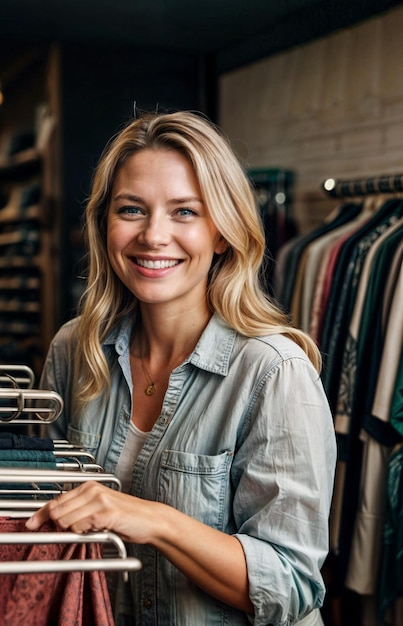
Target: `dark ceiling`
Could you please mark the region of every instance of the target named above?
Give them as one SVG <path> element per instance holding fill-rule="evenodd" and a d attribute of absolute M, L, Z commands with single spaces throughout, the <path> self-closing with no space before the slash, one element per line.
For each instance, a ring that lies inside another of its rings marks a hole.
<path fill-rule="evenodd" d="M 386 10 L 399 2 L 395 0 L 0 0 L 1 49 L 6 44 L 11 48 L 27 44 L 57 41 L 71 44 L 94 43 L 108 46 L 125 45 L 213 56 L 219 72 L 236 67 L 355 23 Z"/>

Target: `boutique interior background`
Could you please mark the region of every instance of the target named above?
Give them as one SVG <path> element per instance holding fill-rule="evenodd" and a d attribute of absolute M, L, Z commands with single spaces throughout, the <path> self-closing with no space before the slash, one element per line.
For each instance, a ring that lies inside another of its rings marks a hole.
<path fill-rule="evenodd" d="M 247 169 L 280 168 L 293 173 L 291 212 L 300 233 L 314 229 L 342 200 L 327 196 L 321 187 L 325 178 L 357 179 L 403 172 L 403 3 L 391 0 L 0 0 L 0 81 L 4 100 L 0 108 L 0 363 L 30 364 L 38 376 L 51 338 L 62 322 L 73 315 L 81 289 L 81 219 L 93 169 L 106 140 L 132 116 L 134 100 L 141 109 L 166 108 L 201 109 L 222 126 Z M 345 591 L 331 567 L 328 575 L 327 626 L 375 626 L 374 594 L 378 570 L 371 559 L 377 544 L 366 545 L 364 564 L 369 563 L 365 577 L 355 568 Z M 374 326 L 367 325 L 372 341 L 364 341 L 374 363 Z M 369 612 L 362 621 L 355 615 L 361 605 Z M 352 499 L 349 479 L 346 492 L 350 512 Z M 361 373 L 364 386 L 372 379 Z M 379 520 L 379 510 L 372 516 L 370 520 Z M 340 484 L 336 500 L 341 501 Z M 346 536 L 350 532 L 343 518 Z M 346 598 L 346 612 L 340 610 Z"/>
<path fill-rule="evenodd" d="M 113 45 L 124 45 L 171 50 L 188 54 L 213 55 L 219 73 L 311 39 L 366 19 L 399 3 L 391 0 L 280 0 L 188 0 L 75 0 L 2 0 L 0 10 L 3 43 L 11 40 L 21 43 L 51 41 Z"/>
<path fill-rule="evenodd" d="M 401 60 L 403 52 L 403 10 L 400 2 L 385 0 L 209 0 L 1 0 L 0 81 L 5 102 L 0 108 L 0 190 L 5 198 L 0 214 L 0 246 L 10 241 L 10 219 L 5 217 L 4 205 L 12 212 L 9 195 L 33 179 L 41 188 L 36 285 L 30 292 L 40 340 L 35 358 L 38 370 L 49 340 L 59 325 L 73 314 L 80 290 L 81 218 L 93 168 L 106 141 L 131 115 L 134 100 L 139 108 L 177 108 L 200 109 L 222 125 L 247 168 L 278 167 L 294 171 L 293 210 L 300 231 L 311 229 L 326 213 L 333 202 L 325 197 L 320 187 L 327 176 L 356 176 L 401 171 L 403 140 L 403 86 Z M 28 315 L 26 288 L 19 292 L 9 277 L 15 273 L 7 247 L 0 251 L 0 300 L 6 303 L 0 316 L 0 359 L 6 354 L 23 355 L 16 348 L 16 315 L 23 307 L 24 320 Z M 9 152 L 12 136 L 40 129 L 28 169 L 15 166 Z"/>

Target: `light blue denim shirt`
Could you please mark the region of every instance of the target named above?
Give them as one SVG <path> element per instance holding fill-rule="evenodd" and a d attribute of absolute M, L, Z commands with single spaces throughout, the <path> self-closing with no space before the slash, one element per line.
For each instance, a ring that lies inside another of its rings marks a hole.
<path fill-rule="evenodd" d="M 320 378 L 303 351 L 292 340 L 280 335 L 246 339 L 228 326 L 214 314 L 192 354 L 172 372 L 161 412 L 139 455 L 134 469 L 131 494 L 165 503 L 223 532 L 236 535 L 243 547 L 248 568 L 249 592 L 255 615 L 247 615 L 223 604 L 201 591 L 152 547 L 129 545 L 129 552 L 142 560 L 143 569 L 131 577 L 132 601 L 131 618 L 116 623 L 146 626 L 263 625 L 285 626 L 296 623 L 324 601 L 324 586 L 320 571 L 328 550 L 328 520 L 333 485 L 336 451 L 333 421 Z M 132 320 L 126 320 L 104 341 L 104 350 L 111 369 L 111 390 L 106 399 L 90 402 L 82 416 L 72 413 L 72 371 L 67 345 L 76 323 L 73 319 L 60 329 L 50 347 L 41 382 L 41 387 L 57 391 L 65 400 L 65 410 L 52 429 L 52 435 L 84 446 L 93 453 L 107 472 L 114 473 L 127 435 L 131 412 L 132 384 L 129 360 L 129 344 Z"/>

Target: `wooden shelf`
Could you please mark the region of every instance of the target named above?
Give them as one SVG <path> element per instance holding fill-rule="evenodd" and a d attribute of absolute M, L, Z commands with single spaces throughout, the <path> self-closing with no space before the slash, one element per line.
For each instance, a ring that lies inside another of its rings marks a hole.
<path fill-rule="evenodd" d="M 0 182 L 9 181 L 10 179 L 23 178 L 30 174 L 34 174 L 39 171 L 42 163 L 42 158 L 40 153 L 37 149 L 33 148 L 28 150 L 25 150 L 5 160 L 0 160 Z"/>
<path fill-rule="evenodd" d="M 50 341 L 59 326 L 59 293 L 60 283 L 59 258 L 61 185 L 60 140 L 60 60 L 58 47 L 50 44 L 28 58 L 30 64 L 27 72 L 26 52 L 22 52 L 21 72 L 18 76 L 18 63 L 14 62 L 13 80 L 8 86 L 6 99 L 1 109 L 0 138 L 0 189 L 5 202 L 0 210 L 0 362 L 15 363 L 31 366 L 36 375 L 40 374 Z M 8 156 L 19 139 L 32 139 L 35 145 Z"/>
<path fill-rule="evenodd" d="M 17 222 L 18 223 L 23 220 L 32 221 L 37 220 L 38 222 L 43 221 L 43 206 L 40 204 L 34 204 L 30 206 L 22 209 L 14 208 L 11 211 L 9 207 L 5 209 L 0 209 L 0 228 L 2 224 L 13 223 Z"/>

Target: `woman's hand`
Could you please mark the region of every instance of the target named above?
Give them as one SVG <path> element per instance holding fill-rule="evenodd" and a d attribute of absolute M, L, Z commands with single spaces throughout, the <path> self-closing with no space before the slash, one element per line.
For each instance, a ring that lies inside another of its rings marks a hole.
<path fill-rule="evenodd" d="M 142 544 L 151 542 L 151 537 L 147 530 L 152 531 L 155 516 L 154 509 L 161 505 L 116 491 L 97 482 L 88 481 L 52 500 L 32 515 L 25 525 L 29 531 L 36 530 L 46 521 L 50 519 L 57 523 L 62 529 L 80 533 L 103 529 L 115 532 L 125 541 Z"/>
<path fill-rule="evenodd" d="M 93 530 L 106 529 L 114 532 L 127 542 L 152 545 L 197 585 L 211 595 L 228 604 L 246 612 L 252 613 L 253 609 L 248 593 L 248 582 L 246 562 L 241 544 L 236 537 L 231 536 L 210 527 L 165 504 L 139 498 L 116 491 L 97 482 L 89 481 L 72 490 L 60 495 L 33 514 L 26 524 L 26 528 L 31 531 L 37 529 L 49 519 L 54 521 L 63 529 L 79 533 L 83 533 Z"/>

